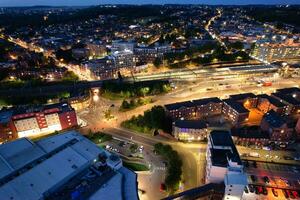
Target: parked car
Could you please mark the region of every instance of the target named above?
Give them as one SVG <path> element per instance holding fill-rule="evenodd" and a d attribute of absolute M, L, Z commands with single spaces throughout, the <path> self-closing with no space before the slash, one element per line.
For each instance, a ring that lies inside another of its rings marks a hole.
<path fill-rule="evenodd" d="M 266 176 L 264 176 L 263 179 L 265 183 L 270 183 L 270 181 L 268 177 Z"/>
<path fill-rule="evenodd" d="M 249 187 L 249 190 L 252 194 L 255 190 L 253 185 L 252 185 L 247 186 Z"/>
<path fill-rule="evenodd" d="M 268 189 L 267 191 L 266 187 L 262 187 L 263 192 L 262 190 L 262 192 L 264 195 L 268 195 Z"/>
<path fill-rule="evenodd" d="M 284 193 L 285 198 L 289 198 L 289 195 L 287 191 L 283 189 L 282 188 L 283 195 Z"/>
<path fill-rule="evenodd" d="M 257 168 L 257 164 L 256 161 L 253 161 L 253 167 L 256 168 Z"/>
<path fill-rule="evenodd" d="M 298 199 L 299 197 L 299 193 L 296 191 L 291 191 L 292 193 L 295 197 L 296 198 Z"/>
<path fill-rule="evenodd" d="M 259 187 L 258 186 L 254 186 L 255 194 L 259 194 Z"/>
<path fill-rule="evenodd" d="M 290 156 L 284 156 L 282 157 L 286 160 L 294 160 L 294 158 Z"/>
<path fill-rule="evenodd" d="M 272 188 L 272 192 L 275 197 L 278 197 L 278 193 L 276 189 Z"/>
<path fill-rule="evenodd" d="M 293 191 L 288 191 L 286 192 L 290 195 L 289 196 L 291 199 L 295 199 L 296 198 L 292 192 Z"/>
<path fill-rule="evenodd" d="M 245 186 L 244 191 L 245 193 L 249 193 L 249 191 L 247 186 Z"/>
<path fill-rule="evenodd" d="M 163 183 L 161 183 L 160 186 L 160 191 L 162 192 L 166 190 L 166 185 Z"/>
<path fill-rule="evenodd" d="M 255 175 L 251 175 L 250 177 L 252 182 L 256 182 L 257 180 L 256 176 Z"/>

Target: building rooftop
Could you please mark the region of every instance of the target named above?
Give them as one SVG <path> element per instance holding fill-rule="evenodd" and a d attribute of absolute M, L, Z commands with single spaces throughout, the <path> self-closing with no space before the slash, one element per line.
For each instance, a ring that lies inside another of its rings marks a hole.
<path fill-rule="evenodd" d="M 207 128 L 207 123 L 206 125 L 205 121 L 201 120 L 178 120 L 176 121 L 175 122 L 175 126 L 181 128 L 200 129 Z"/>
<path fill-rule="evenodd" d="M 230 99 L 227 99 L 223 101 L 225 102 L 225 103 L 239 113 L 249 113 L 249 109 L 248 111 L 243 105 L 239 103 L 234 100 Z"/>
<path fill-rule="evenodd" d="M 205 105 L 209 103 L 222 103 L 222 102 L 219 98 L 216 97 L 212 98 L 207 98 L 195 100 L 191 101 L 197 106 Z"/>
<path fill-rule="evenodd" d="M 165 108 L 168 110 L 175 110 L 179 109 L 183 107 L 187 108 L 192 107 L 196 106 L 195 105 L 193 102 L 189 101 L 183 101 L 185 102 L 181 102 L 170 104 L 165 105 Z"/>
<path fill-rule="evenodd" d="M 277 107 L 281 108 L 285 106 L 285 104 L 281 102 L 277 99 L 273 97 L 266 94 L 262 94 L 257 96 L 260 98 L 264 98 L 267 99 L 270 103 Z"/>
<path fill-rule="evenodd" d="M 264 119 L 271 127 L 278 128 L 285 124 L 286 122 L 286 120 L 281 116 L 277 113 L 274 111 L 272 110 L 270 111 L 264 115 Z"/>
<path fill-rule="evenodd" d="M 54 104 L 50 104 L 38 106 L 22 106 L 14 107 L 10 109 L 13 113 L 12 115 L 14 116 L 27 113 L 34 113 L 43 111 L 48 113 L 57 112 L 65 112 L 73 110 L 73 108 L 67 103 L 58 103 Z"/>
<path fill-rule="evenodd" d="M 299 101 L 291 95 L 279 92 L 275 93 L 272 93 L 272 96 L 274 96 L 282 100 L 283 101 L 287 102 L 289 104 L 296 105 L 300 105 L 300 101 Z"/>
<path fill-rule="evenodd" d="M 97 180 L 105 181 L 108 187 L 119 187 L 121 191 L 121 199 L 137 199 L 136 177 L 135 173 L 123 167 L 112 170 L 111 166 L 106 165 L 105 170 L 99 171 L 96 165 L 100 155 L 105 155 L 108 161 L 112 155 L 105 151 L 75 131 L 70 131 L 63 134 L 56 135 L 33 142 L 25 138 L 4 144 L 0 146 L 0 170 L 1 174 L 0 183 L 0 193 L 1 199 L 9 199 L 18 200 L 29 199 L 33 200 L 38 199 L 43 199 L 49 196 L 54 195 L 67 184 L 68 188 L 68 192 L 70 192 L 70 186 L 73 185 L 72 195 L 77 190 L 76 179 L 81 183 L 86 176 L 83 171 L 89 174 L 94 173 Z M 106 191 L 107 199 L 114 199 L 114 190 L 109 191 L 111 192 Z M 100 187 L 94 189 L 92 194 L 104 188 Z M 86 188 L 86 190 L 80 191 L 84 194 L 89 192 L 90 188 Z M 122 198 L 127 192 L 130 198 Z M 62 195 L 69 194 L 64 192 Z M 109 176 L 105 176 L 107 172 Z M 93 184 L 94 188 L 97 184 Z M 69 200 L 72 197 L 68 196 Z"/>
<path fill-rule="evenodd" d="M 230 99 L 237 101 L 238 100 L 243 100 L 249 98 L 256 98 L 256 95 L 252 93 L 244 93 L 242 94 L 230 95 Z"/>
<path fill-rule="evenodd" d="M 291 95 L 295 93 L 300 93 L 300 88 L 296 87 L 293 87 L 289 88 L 277 89 L 277 92 L 285 94 L 287 94 Z"/>
<path fill-rule="evenodd" d="M 211 159 L 212 165 L 217 166 L 223 167 L 227 167 L 228 165 L 228 160 L 227 156 L 231 154 L 231 150 L 229 149 L 211 149 Z"/>
<path fill-rule="evenodd" d="M 228 131 L 215 130 L 211 131 L 210 136 L 209 138 L 212 145 L 211 149 L 212 155 L 212 162 L 219 166 L 223 166 L 228 165 L 228 159 L 239 164 L 237 165 L 242 165 L 241 158 L 240 160 L 239 154 L 232 139 L 231 135 L 229 131 Z M 225 165 L 224 163 L 225 161 L 222 156 L 223 156 L 226 155 L 226 159 L 227 161 Z"/>
<path fill-rule="evenodd" d="M 17 170 L 37 159 L 44 155 L 45 153 L 41 148 L 35 145 L 29 140 L 26 138 L 22 138 L 11 142 L 0 145 L 0 180 L 5 177 Z"/>

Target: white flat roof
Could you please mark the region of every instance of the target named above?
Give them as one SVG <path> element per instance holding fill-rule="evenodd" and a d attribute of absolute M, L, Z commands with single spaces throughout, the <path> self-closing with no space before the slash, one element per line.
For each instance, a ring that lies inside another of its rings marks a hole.
<path fill-rule="evenodd" d="M 45 152 L 40 148 L 26 138 L 22 138 L 11 142 L 0 145 L 0 179 L 7 175 L 13 171 L 18 169 L 38 158 L 45 154 Z"/>
<path fill-rule="evenodd" d="M 88 199 L 91 200 L 102 200 L 100 199 L 107 200 L 122 200 L 122 183 L 121 185 L 122 179 L 122 175 L 118 173 L 118 174 L 115 175 L 98 190 Z"/>
<path fill-rule="evenodd" d="M 33 199 L 41 199 L 44 193 L 61 183 L 63 181 L 71 177 L 72 173 L 74 175 L 79 169 L 84 167 L 88 165 L 89 161 L 82 156 L 71 148 L 69 147 L 65 149 L 54 155 L 40 164 L 36 165 L 35 167 L 22 174 L 6 184 L 0 187 L 0 199 L 16 200 Z"/>
<path fill-rule="evenodd" d="M 44 193 L 64 183 L 70 178 L 74 176 L 83 169 L 88 167 L 97 156 L 104 151 L 75 131 L 71 131 L 66 133 L 46 138 L 34 143 L 25 138 L 12 142 L 0 146 L 0 151 L 3 155 L 0 156 L 0 173 L 2 177 L 18 169 L 17 167 L 21 167 L 35 159 L 40 158 L 50 152 L 66 144 L 73 139 L 76 139 L 76 143 L 66 146 L 53 154 L 49 154 L 50 157 L 45 157 L 45 160 L 31 167 L 31 169 L 27 169 L 18 176 L 14 178 L 0 187 L 0 199 L 3 200 L 7 199 L 9 200 L 40 199 L 43 197 Z"/>

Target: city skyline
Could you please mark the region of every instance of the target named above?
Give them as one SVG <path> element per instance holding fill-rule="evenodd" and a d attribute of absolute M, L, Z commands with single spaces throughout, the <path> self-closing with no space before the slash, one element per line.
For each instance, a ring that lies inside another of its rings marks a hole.
<path fill-rule="evenodd" d="M 233 200 L 300 199 L 300 5 L 210 5 L 206 4 L 243 4 L 241 0 L 219 1 L 181 0 L 118 0 L 85 0 L 1 0 L 0 8 L 0 200 L 90 199 L 139 200 L 196 199 Z M 299 3 L 295 0 L 282 1 L 254 0 L 245 3 L 260 4 Z M 20 7 L 1 7 L 8 5 Z"/>
<path fill-rule="evenodd" d="M 26 2 L 21 0 L 5 0 L 0 3 L 0 7 L 11 7 L 34 6 L 40 5 L 49 6 L 86 6 L 106 4 L 138 4 L 136 5 L 145 4 L 159 4 L 157 5 L 166 4 L 196 4 L 219 5 L 260 5 L 262 4 L 267 5 L 292 4 L 299 5 L 299 0 L 287 0 L 289 1 L 281 0 L 255 0 L 250 2 L 246 2 L 241 0 L 230 0 L 225 2 L 221 0 L 214 0 L 210 1 L 204 0 L 193 0 L 189 1 L 185 0 L 184 1 L 180 0 L 173 0 L 175 1 L 167 0 L 145 0 L 141 1 L 135 0 L 111 0 L 113 1 L 105 0 L 89 0 L 85 1 L 75 0 L 62 0 L 64 1 L 56 0 L 51 1 L 45 0 L 27 0 Z"/>

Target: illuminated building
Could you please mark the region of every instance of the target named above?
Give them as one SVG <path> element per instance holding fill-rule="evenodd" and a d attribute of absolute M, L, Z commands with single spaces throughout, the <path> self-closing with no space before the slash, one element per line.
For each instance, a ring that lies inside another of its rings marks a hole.
<path fill-rule="evenodd" d="M 165 105 L 168 114 L 174 119 L 182 119 L 180 118 L 189 119 L 200 119 L 203 117 L 211 116 L 215 115 L 222 114 L 222 109 L 223 103 L 219 98 L 213 97 L 215 98 L 209 98 L 201 99 L 190 101 L 180 102 L 172 104 Z"/>
<path fill-rule="evenodd" d="M 300 45 L 299 43 L 295 43 L 290 40 L 288 40 L 284 43 L 265 43 L 256 45 L 252 53 L 252 56 L 260 60 L 268 62 L 280 61 L 288 59 L 299 59 L 300 57 Z"/>
<path fill-rule="evenodd" d="M 154 47 L 138 47 L 134 48 L 134 56 L 136 60 L 136 62 L 143 63 L 150 63 L 154 61 L 157 58 L 163 59 L 163 56 L 164 54 L 172 52 L 171 46 L 156 46 Z"/>
<path fill-rule="evenodd" d="M 75 111 L 69 104 L 65 103 L 58 103 L 60 104 L 55 104 L 36 107 L 19 107 L 1 111 L 0 114 L 3 118 L 1 125 L 6 123 L 5 127 L 4 125 L 0 126 L 1 132 L 4 131 L 9 135 L 8 139 L 14 139 L 22 137 L 33 137 L 45 134 L 70 128 L 77 126 L 77 117 Z M 8 141 L 7 136 L 3 136 L 1 141 Z"/>
<path fill-rule="evenodd" d="M 238 152 L 232 140 L 231 135 L 228 131 L 220 131 L 212 130 L 208 138 L 208 142 L 206 154 L 207 163 L 206 166 L 206 183 L 220 183 L 224 182 L 225 186 L 224 200 L 235 200 L 242 199 L 244 189 L 247 184 L 247 178 L 244 172 L 243 165 Z"/>
<path fill-rule="evenodd" d="M 276 98 L 277 99 L 282 103 L 286 105 L 284 110 L 284 114 L 287 115 L 295 115 L 295 116 L 300 114 L 300 89 L 298 88 L 287 88 L 283 89 L 280 89 L 278 90 L 274 93 L 272 93 L 272 97 Z"/>
<path fill-rule="evenodd" d="M 284 112 L 286 105 L 281 102 L 277 99 L 271 96 L 264 94 L 260 94 L 262 95 L 258 95 L 258 99 L 257 108 L 264 113 L 266 113 L 271 110 L 273 110 L 278 113 L 280 114 L 284 114 Z"/>
<path fill-rule="evenodd" d="M 189 119 L 195 116 L 196 109 L 195 108 L 195 104 L 194 104 L 190 101 L 186 101 L 184 102 L 180 102 L 172 104 L 165 105 L 166 110 L 169 116 L 170 116 L 174 119 L 181 119 L 181 118 L 185 119 Z"/>
<path fill-rule="evenodd" d="M 230 95 L 230 99 L 234 100 L 234 101 L 242 104 L 245 108 L 249 109 L 257 107 L 257 96 L 255 94 L 251 93 L 241 93 L 243 94 Z"/>
<path fill-rule="evenodd" d="M 195 100 L 193 100 L 194 105 L 195 103 L 196 109 L 196 116 L 201 119 L 202 117 L 206 117 L 211 116 L 218 115 L 222 114 L 222 110 L 223 102 L 219 98 L 215 97 L 211 98 L 207 98 Z"/>
<path fill-rule="evenodd" d="M 262 130 L 268 132 L 270 137 L 270 140 L 273 141 L 279 141 L 277 142 L 285 141 L 283 142 L 290 141 L 292 138 L 293 132 L 293 128 L 290 128 L 288 125 L 286 120 L 281 116 L 277 113 L 274 111 L 272 110 L 267 113 L 264 116 L 260 126 Z"/>
<path fill-rule="evenodd" d="M 235 101 L 231 99 L 227 99 L 222 102 L 224 102 L 223 109 L 223 113 L 225 116 L 225 117 L 229 119 L 233 125 L 238 127 L 242 125 L 247 122 L 249 115 L 249 110 L 246 109 L 242 104 Z"/>
<path fill-rule="evenodd" d="M 207 131 L 208 133 L 207 125 L 204 121 L 198 120 L 178 120 L 173 123 L 173 134 L 175 138 L 179 140 L 192 141 L 197 141 L 204 140 L 206 137 L 207 139 Z"/>

